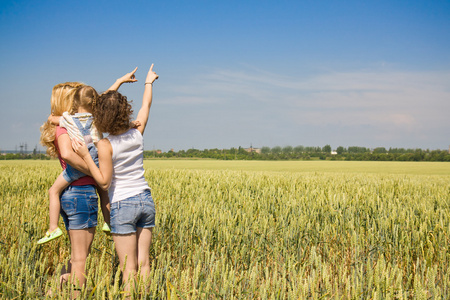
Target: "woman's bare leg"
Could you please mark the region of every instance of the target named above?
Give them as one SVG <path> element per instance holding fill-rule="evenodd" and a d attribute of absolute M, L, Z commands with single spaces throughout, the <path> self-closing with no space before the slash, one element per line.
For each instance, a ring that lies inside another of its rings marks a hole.
<path fill-rule="evenodd" d="M 138 269 L 140 265 L 142 279 L 147 281 L 147 277 L 150 273 L 150 266 L 149 251 L 152 239 L 152 228 L 143 228 L 137 227 L 137 237 L 138 251 L 137 255 L 138 265 Z"/>
<path fill-rule="evenodd" d="M 70 258 L 67 262 L 67 264 L 62 267 L 60 277 L 60 289 L 62 289 L 63 285 L 67 283 L 69 279 L 71 271 L 71 262 Z"/>
<path fill-rule="evenodd" d="M 137 238 L 136 233 L 126 234 L 116 234 L 112 234 L 119 260 L 121 270 L 123 270 L 123 279 L 124 287 L 125 291 L 130 291 L 129 280 L 133 280 L 137 269 Z M 125 269 L 123 268 L 124 264 L 125 264 Z M 126 265 L 125 261 L 126 259 Z"/>
<path fill-rule="evenodd" d="M 71 280 L 74 285 L 78 283 L 80 287 L 84 285 L 86 281 L 86 269 L 85 271 L 86 264 L 86 260 L 90 252 L 90 248 L 94 237 L 95 231 L 95 227 L 91 228 L 78 230 L 69 230 L 69 234 L 71 242 Z"/>

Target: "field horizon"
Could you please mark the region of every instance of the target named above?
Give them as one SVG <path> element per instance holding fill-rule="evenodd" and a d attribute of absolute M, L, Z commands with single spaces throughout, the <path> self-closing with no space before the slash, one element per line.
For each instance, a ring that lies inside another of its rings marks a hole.
<path fill-rule="evenodd" d="M 446 162 L 397 162 L 375 161 L 329 161 L 325 160 L 303 161 L 263 161 L 231 160 L 213 160 L 207 159 L 197 160 L 191 159 L 187 160 L 173 159 L 148 159 L 144 161 L 144 167 L 160 169 L 168 168 L 179 169 L 230 170 L 253 171 L 295 172 L 312 172 L 335 173 L 368 173 L 379 174 L 384 173 L 388 174 L 423 175 L 450 175 L 450 163 Z"/>
<path fill-rule="evenodd" d="M 203 159 L 167 159 L 144 159 L 144 168 L 165 169 L 216 170 L 256 171 L 287 172 L 297 172 L 342 173 L 391 174 L 418 175 L 450 175 L 450 162 L 416 162 L 362 161 L 339 161 L 319 160 L 305 161 L 301 160 L 285 161 L 265 161 L 243 160 L 225 160 Z M 55 159 L 49 160 L 12 160 L 0 161 L 0 164 L 12 165 L 19 164 L 37 164 L 42 163 L 55 164 L 59 166 L 59 161 Z"/>

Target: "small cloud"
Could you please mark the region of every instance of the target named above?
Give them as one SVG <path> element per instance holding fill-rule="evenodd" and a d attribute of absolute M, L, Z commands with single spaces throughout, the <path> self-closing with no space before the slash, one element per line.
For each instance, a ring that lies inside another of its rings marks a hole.
<path fill-rule="evenodd" d="M 389 119 L 392 120 L 392 123 L 398 126 L 410 127 L 410 126 L 414 125 L 414 119 L 411 115 L 401 114 L 393 114 L 389 116 Z"/>
<path fill-rule="evenodd" d="M 14 132 L 18 133 L 16 132 L 21 132 L 23 131 L 25 127 L 23 122 L 14 122 L 10 124 L 11 131 L 14 133 Z"/>
<path fill-rule="evenodd" d="M 176 96 L 174 97 L 170 97 L 164 100 L 164 104 L 179 105 L 198 105 L 214 103 L 217 102 L 212 98 L 208 98 L 200 96 Z"/>

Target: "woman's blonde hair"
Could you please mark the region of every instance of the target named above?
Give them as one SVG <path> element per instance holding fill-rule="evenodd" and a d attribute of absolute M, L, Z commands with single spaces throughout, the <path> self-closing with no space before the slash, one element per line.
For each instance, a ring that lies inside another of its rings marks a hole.
<path fill-rule="evenodd" d="M 62 116 L 63 112 L 68 111 L 72 111 L 73 98 L 75 93 L 77 89 L 85 85 L 85 84 L 77 82 L 68 82 L 55 85 L 52 90 L 51 103 L 51 113 L 56 116 Z M 57 157 L 57 152 L 54 143 L 56 131 L 56 126 L 47 120 L 40 128 L 41 135 L 40 138 L 40 142 L 42 145 L 47 147 L 47 154 L 53 157 Z"/>

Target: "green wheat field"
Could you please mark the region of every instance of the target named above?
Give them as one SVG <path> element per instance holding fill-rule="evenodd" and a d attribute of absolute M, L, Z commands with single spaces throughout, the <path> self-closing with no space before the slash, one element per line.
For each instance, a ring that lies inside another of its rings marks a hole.
<path fill-rule="evenodd" d="M 273 162 L 194 160 L 145 160 L 146 175 L 158 210 L 151 252 L 152 271 L 149 282 L 136 282 L 136 298 L 145 299 L 450 299 L 450 163 L 307 161 Z M 68 235 L 43 245 L 37 245 L 36 241 L 44 234 L 48 223 L 48 204 L 47 191 L 61 170 L 58 161 L 0 161 L 0 299 L 67 299 L 71 288 L 58 289 L 59 274 L 70 254 Z M 120 272 L 111 239 L 98 229 L 87 265 L 87 284 L 81 291 L 80 299 L 121 299 L 123 295 L 120 283 Z M 104 222 L 99 212 L 99 223 Z"/>

